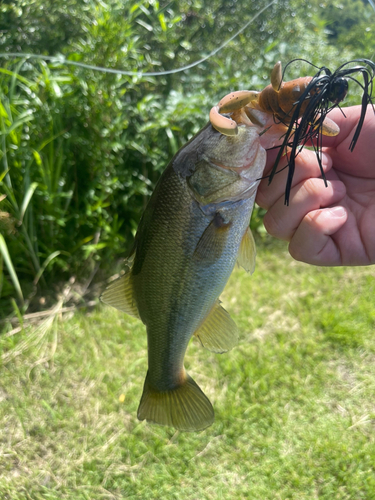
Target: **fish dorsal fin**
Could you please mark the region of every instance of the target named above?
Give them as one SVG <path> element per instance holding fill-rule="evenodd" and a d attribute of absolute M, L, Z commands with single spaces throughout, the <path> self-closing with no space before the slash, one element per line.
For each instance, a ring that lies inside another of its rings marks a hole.
<path fill-rule="evenodd" d="M 218 299 L 215 304 L 204 321 L 194 334 L 198 338 L 202 345 L 202 346 L 215 353 L 221 353 L 231 350 L 238 342 L 238 330 L 236 325 L 226 310 L 220 305 L 220 301 Z"/>
<path fill-rule="evenodd" d="M 128 314 L 137 318 L 139 318 L 139 314 L 133 295 L 133 288 L 131 280 L 131 268 L 128 268 L 125 274 L 111 283 L 102 294 L 100 298 L 102 302 Z M 133 259 L 129 259 L 128 263 L 132 263 Z"/>
<path fill-rule="evenodd" d="M 251 274 L 255 271 L 256 255 L 256 248 L 255 243 L 250 227 L 248 227 L 242 239 L 237 257 L 237 261 L 238 265 L 242 267 Z"/>

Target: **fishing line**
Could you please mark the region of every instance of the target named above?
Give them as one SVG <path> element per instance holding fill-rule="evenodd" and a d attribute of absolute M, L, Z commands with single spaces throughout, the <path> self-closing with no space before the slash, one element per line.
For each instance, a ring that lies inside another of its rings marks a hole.
<path fill-rule="evenodd" d="M 175 74 L 190 69 L 201 64 L 216 54 L 224 48 L 240 34 L 266 10 L 278 1 L 276 0 L 272 0 L 246 23 L 232 36 L 217 48 L 201 59 L 185 66 L 179 68 L 157 72 L 128 71 L 108 68 L 67 60 L 64 55 L 55 56 L 39 55 L 19 52 L 13 53 L 0 53 L 0 57 L 22 57 L 28 59 L 37 59 L 69 65 L 71 65 L 105 73 L 118 74 L 125 76 L 135 76 L 140 77 L 161 76 Z"/>
<path fill-rule="evenodd" d="M 274 174 L 275 175 L 279 174 L 280 173 L 286 169 L 288 168 L 288 164 L 286 165 L 282 168 L 281 169 L 276 171 Z M 263 179 L 268 179 L 270 177 L 270 173 L 269 175 L 263 176 L 259 178 L 256 179 L 256 181 L 265 180 Z M 272 149 L 274 148 L 269 148 Z"/>

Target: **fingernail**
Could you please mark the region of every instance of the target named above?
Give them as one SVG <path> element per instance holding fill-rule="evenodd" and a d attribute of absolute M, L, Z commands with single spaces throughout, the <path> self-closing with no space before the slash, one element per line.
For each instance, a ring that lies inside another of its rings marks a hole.
<path fill-rule="evenodd" d="M 346 216 L 347 212 L 346 212 L 345 208 L 339 206 L 335 207 L 329 208 L 329 214 L 331 218 L 335 218 L 338 219 Z"/>

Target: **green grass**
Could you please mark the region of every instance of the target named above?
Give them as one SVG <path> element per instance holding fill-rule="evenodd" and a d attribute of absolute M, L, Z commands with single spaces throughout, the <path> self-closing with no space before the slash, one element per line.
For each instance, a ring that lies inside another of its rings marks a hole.
<path fill-rule="evenodd" d="M 0 386 L 0 498 L 6 500 L 70 500 L 124 499 L 203 500 L 207 499 L 298 500 L 375 499 L 375 306 L 375 268 L 317 268 L 294 262 L 282 246 L 260 245 L 256 273 L 251 278 L 240 270 L 235 271 L 222 298 L 242 332 L 239 346 L 224 355 L 214 355 L 192 341 L 186 357 L 186 367 L 214 404 L 216 415 L 215 425 L 200 433 L 192 434 L 137 422 L 136 415 L 146 369 L 146 336 L 142 323 L 106 307 L 99 307 L 89 314 L 78 314 L 43 327 L 2 338 L 3 361 Z"/>

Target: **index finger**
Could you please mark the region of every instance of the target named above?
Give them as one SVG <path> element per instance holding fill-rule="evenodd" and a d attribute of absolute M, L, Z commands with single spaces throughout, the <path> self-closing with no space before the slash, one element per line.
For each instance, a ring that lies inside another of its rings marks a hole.
<path fill-rule="evenodd" d="M 345 108 L 334 108 L 327 116 L 339 126 L 340 130 L 339 134 L 336 136 L 328 136 L 322 135 L 321 140 L 323 147 L 335 149 L 341 146 L 346 153 L 349 147 L 358 123 L 361 111 L 361 105 Z M 359 138 L 357 143 L 361 142 L 364 145 L 368 145 L 370 140 L 375 141 L 375 120 L 372 111 L 368 108 L 366 115 L 365 121 Z M 269 172 L 273 166 L 280 148 L 276 147 L 271 149 L 267 150 L 267 161 L 265 170 L 265 174 Z M 307 142 L 306 146 L 312 146 L 312 142 Z M 316 146 L 317 141 L 314 141 Z"/>
<path fill-rule="evenodd" d="M 354 149 L 351 153 L 350 149 L 351 143 L 359 121 L 361 112 L 361 106 L 356 106 L 340 109 L 336 108 L 327 115 L 340 127 L 340 133 L 335 137 L 322 136 L 322 144 L 327 150 L 332 159 L 334 164 L 339 170 L 348 174 L 353 174 L 354 163 L 355 165 L 355 176 L 374 178 L 373 160 L 375 156 L 375 116 L 373 108 L 369 104 L 366 114 L 364 122 Z"/>
<path fill-rule="evenodd" d="M 333 137 L 325 136 L 321 136 L 321 144 L 326 152 L 332 159 L 335 168 L 347 174 L 365 178 L 375 178 L 375 173 L 373 164 L 375 155 L 375 115 L 374 110 L 370 104 L 367 108 L 365 119 L 357 141 L 354 150 L 350 152 L 350 146 L 360 118 L 362 106 L 359 105 L 346 108 L 334 108 L 327 116 L 339 126 L 340 130 L 339 134 Z M 279 148 L 267 151 L 267 162 L 265 172 L 266 175 L 273 167 Z M 313 143 L 306 142 L 307 147 Z"/>

